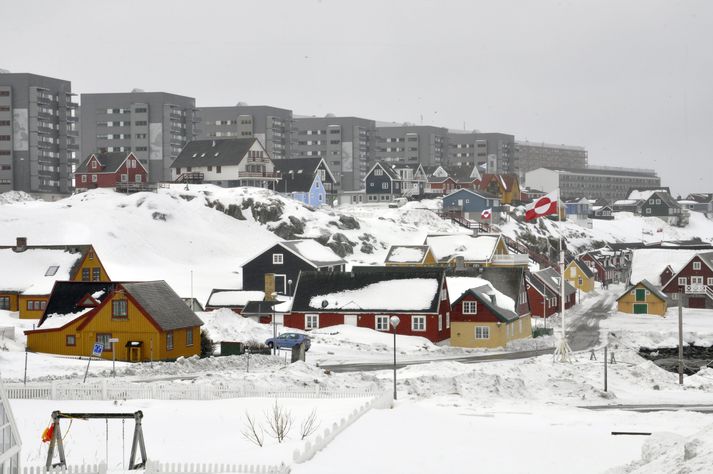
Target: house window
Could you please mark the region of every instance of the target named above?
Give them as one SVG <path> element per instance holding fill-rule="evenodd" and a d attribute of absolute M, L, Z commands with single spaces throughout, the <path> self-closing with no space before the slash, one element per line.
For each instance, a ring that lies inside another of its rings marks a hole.
<path fill-rule="evenodd" d="M 101 279 L 101 269 L 99 268 L 92 268 L 92 281 L 100 281 Z"/>
<path fill-rule="evenodd" d="M 580 277 L 578 279 L 578 285 L 580 285 L 580 287 L 583 283 L 583 279 L 584 278 Z"/>
<path fill-rule="evenodd" d="M 128 174 L 121 174 L 120 178 L 121 180 L 121 182 L 128 182 Z"/>
<path fill-rule="evenodd" d="M 91 169 L 92 167 L 92 169 L 96 169 L 97 167 L 97 163 L 96 161 L 92 161 Z"/>
<path fill-rule="evenodd" d="M 656 204 L 659 205 L 661 204 L 661 199 L 656 199 Z"/>
<path fill-rule="evenodd" d="M 707 280 L 707 284 L 708 286 L 712 286 L 713 284 L 713 277 L 708 277 Z"/>
<path fill-rule="evenodd" d="M 66 346 L 76 346 L 76 336 L 74 335 L 66 335 Z"/>
<path fill-rule="evenodd" d="M 441 301 L 443 301 L 447 299 L 447 291 L 444 287 L 441 292 Z"/>
<path fill-rule="evenodd" d="M 135 182 L 137 183 L 141 183 L 142 181 L 142 175 L 138 174 L 136 175 L 135 176 Z"/>
<path fill-rule="evenodd" d="M 98 179 L 98 176 L 95 174 L 93 174 L 92 177 L 92 183 L 97 183 Z"/>
<path fill-rule="evenodd" d="M 677 293 L 673 293 L 672 292 L 671 297 L 673 300 L 678 300 L 679 294 Z"/>
<path fill-rule="evenodd" d="M 9 310 L 10 308 L 10 297 L 6 296 L 0 296 L 0 310 Z"/>
<path fill-rule="evenodd" d="M 446 329 L 449 329 L 450 327 L 450 312 L 447 312 L 446 315 Z"/>
<path fill-rule="evenodd" d="M 305 317 L 305 329 L 309 330 L 310 329 L 314 329 L 319 328 L 319 315 L 317 314 L 306 314 Z"/>
<path fill-rule="evenodd" d="M 127 300 L 123 299 L 118 300 L 114 300 L 112 303 L 112 318 L 119 319 L 124 319 L 128 317 L 128 305 Z"/>
<path fill-rule="evenodd" d="M 382 189 L 386 190 L 389 187 L 387 182 L 383 182 L 385 183 L 382 183 Z"/>
<path fill-rule="evenodd" d="M 90 281 L 90 269 L 88 268 L 83 268 L 82 271 L 82 281 Z"/>
<path fill-rule="evenodd" d="M 687 280 L 686 277 L 679 277 L 678 280 L 678 285 L 681 286 L 685 286 L 687 284 Z"/>
<path fill-rule="evenodd" d="M 81 175 L 81 181 L 82 183 L 86 183 L 87 181 L 87 176 L 85 175 Z"/>
<path fill-rule="evenodd" d="M 694 261 L 693 264 L 693 270 L 700 270 L 701 268 L 701 262 L 697 261 Z"/>
<path fill-rule="evenodd" d="M 425 331 L 426 329 L 426 317 L 424 316 L 412 316 L 411 321 L 411 327 L 412 331 Z"/>
<path fill-rule="evenodd" d="M 377 331 L 388 331 L 389 329 L 389 317 L 387 316 L 376 316 L 376 322 L 375 326 Z"/>
<path fill-rule="evenodd" d="M 192 328 L 188 328 L 187 330 L 186 328 L 186 346 L 193 346 L 194 341 L 193 338 L 193 330 Z"/>
<path fill-rule="evenodd" d="M 465 314 L 477 314 L 477 301 L 463 301 L 462 304 L 462 313 Z"/>
<path fill-rule="evenodd" d="M 491 329 L 487 326 L 476 326 L 475 329 L 475 339 L 489 339 L 489 329 Z"/>
<path fill-rule="evenodd" d="M 112 344 L 110 341 L 111 337 L 112 338 L 110 333 L 97 333 L 95 342 L 103 345 L 103 352 L 110 352 L 112 349 Z"/>
<path fill-rule="evenodd" d="M 221 166 L 216 166 L 216 173 L 221 173 L 222 171 L 222 170 Z"/>
<path fill-rule="evenodd" d="M 382 176 L 383 174 L 383 170 L 380 168 L 376 168 L 374 171 L 374 175 L 377 176 Z"/>
<path fill-rule="evenodd" d="M 166 350 L 170 351 L 174 348 L 173 331 L 167 331 L 166 334 Z"/>
<path fill-rule="evenodd" d="M 439 314 L 438 317 L 438 331 L 442 331 L 443 329 L 443 319 L 441 314 Z"/>
<path fill-rule="evenodd" d="M 518 333 L 522 334 L 522 319 L 519 319 L 518 322 L 519 324 L 518 329 Z"/>
<path fill-rule="evenodd" d="M 284 258 L 283 254 L 279 253 L 274 253 L 272 256 L 272 263 L 278 265 L 280 265 L 284 263 Z"/>
<path fill-rule="evenodd" d="M 651 214 L 651 208 L 646 208 L 645 213 L 647 214 Z"/>

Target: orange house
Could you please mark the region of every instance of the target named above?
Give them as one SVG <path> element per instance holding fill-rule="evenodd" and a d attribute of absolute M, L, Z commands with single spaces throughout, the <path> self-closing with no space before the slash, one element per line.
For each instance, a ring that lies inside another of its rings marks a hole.
<path fill-rule="evenodd" d="M 30 351 L 74 356 L 90 356 L 96 342 L 103 345 L 102 358 L 112 359 L 112 349 L 117 360 L 130 361 L 173 360 L 182 356 L 186 357 L 200 354 L 200 327 L 203 323 L 165 281 L 144 282 L 57 282 L 50 296 L 45 313 L 36 329 L 25 331 L 27 338 L 27 346 Z"/>
<path fill-rule="evenodd" d="M 511 204 L 516 201 L 521 201 L 521 193 L 518 176 L 515 174 L 484 174 L 479 185 L 479 189 L 499 197 L 502 204 Z"/>
<path fill-rule="evenodd" d="M 12 269 L 12 271 L 4 271 L 0 277 L 0 310 L 18 311 L 20 319 L 38 319 L 42 317 L 51 291 L 55 281 L 111 281 L 92 245 L 27 245 L 27 238 L 18 237 L 15 246 L 0 246 L 0 269 Z"/>

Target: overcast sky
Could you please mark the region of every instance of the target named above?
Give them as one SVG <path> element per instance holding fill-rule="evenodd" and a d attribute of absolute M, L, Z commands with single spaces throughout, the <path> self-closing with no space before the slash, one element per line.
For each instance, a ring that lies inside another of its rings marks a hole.
<path fill-rule="evenodd" d="M 713 1 L 615 0 L 569 1 L 535 0 L 454 1 L 390 0 L 180 1 L 62 1 L 0 0 L 0 14 L 6 18 L 0 31 L 0 67 L 15 72 L 30 72 L 71 80 L 74 92 L 119 92 L 139 88 L 195 96 L 198 106 L 232 105 L 240 101 L 290 108 L 297 114 L 322 115 L 329 113 L 392 121 L 511 133 L 519 139 L 586 146 L 591 164 L 655 168 L 675 193 L 713 190 Z"/>

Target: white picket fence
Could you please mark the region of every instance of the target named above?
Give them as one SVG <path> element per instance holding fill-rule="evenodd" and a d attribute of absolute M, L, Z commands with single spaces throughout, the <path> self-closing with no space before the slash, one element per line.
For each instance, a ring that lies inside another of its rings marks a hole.
<path fill-rule="evenodd" d="M 234 473 L 247 474 L 290 474 L 290 467 L 283 464 L 279 465 L 217 464 L 195 463 L 164 463 L 153 461 L 148 461 L 143 474 L 230 474 Z M 43 466 L 23 467 L 22 474 L 135 474 L 140 471 L 118 470 L 108 470 L 105 463 L 100 464 L 70 465 L 65 468 L 55 468 L 48 470 Z"/>
<path fill-rule="evenodd" d="M 393 401 L 391 393 L 384 392 L 379 395 L 374 397 L 370 400 L 358 408 L 354 410 L 345 418 L 343 418 L 338 422 L 333 423 L 331 427 L 326 428 L 311 441 L 307 439 L 301 449 L 295 450 L 293 454 L 293 461 L 296 463 L 303 463 L 309 460 L 318 452 L 323 449 L 338 435 L 366 413 L 373 408 L 381 409 L 393 407 Z"/>
<path fill-rule="evenodd" d="M 250 397 L 261 398 L 340 399 L 362 398 L 379 396 L 380 392 L 374 390 L 356 391 L 344 391 L 324 390 L 318 385 L 311 389 L 273 390 L 258 390 L 240 385 L 209 385 L 205 384 L 185 385 L 158 383 L 134 383 L 103 380 L 99 383 L 82 384 L 62 382 L 32 383 L 25 385 L 18 383 L 5 383 L 7 396 L 11 399 L 74 400 L 120 400 L 143 399 L 170 400 L 213 400 Z"/>

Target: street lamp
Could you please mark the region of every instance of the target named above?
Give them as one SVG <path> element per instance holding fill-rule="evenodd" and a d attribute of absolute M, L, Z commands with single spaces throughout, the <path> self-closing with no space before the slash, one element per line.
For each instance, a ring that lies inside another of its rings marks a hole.
<path fill-rule="evenodd" d="M 393 367 L 394 379 L 394 392 L 393 397 L 395 401 L 397 398 L 396 375 L 396 329 L 400 322 L 400 318 L 397 316 L 391 316 L 389 321 L 393 329 L 394 339 L 394 363 Z"/>

